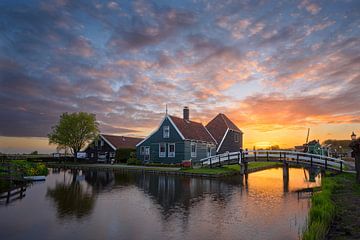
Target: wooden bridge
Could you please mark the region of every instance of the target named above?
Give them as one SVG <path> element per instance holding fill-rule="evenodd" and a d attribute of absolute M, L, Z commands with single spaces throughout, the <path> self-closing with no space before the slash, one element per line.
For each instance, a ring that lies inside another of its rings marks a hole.
<path fill-rule="evenodd" d="M 299 152 L 292 151 L 276 150 L 250 150 L 246 151 L 232 152 L 211 156 L 200 160 L 201 165 L 204 166 L 214 167 L 223 165 L 228 164 L 245 164 L 249 162 L 264 161 L 278 162 L 291 163 L 295 163 L 299 165 L 310 166 L 315 166 L 326 169 L 338 171 L 342 172 L 345 165 L 343 160 L 339 159 L 315 154 Z"/>

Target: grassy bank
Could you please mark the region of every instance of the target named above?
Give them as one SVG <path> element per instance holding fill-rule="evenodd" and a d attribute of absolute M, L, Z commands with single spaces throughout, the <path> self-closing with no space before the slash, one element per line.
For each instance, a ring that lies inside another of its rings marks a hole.
<path fill-rule="evenodd" d="M 230 165 L 223 165 L 222 167 L 210 168 L 209 167 L 197 168 L 184 169 L 180 170 L 180 171 L 198 174 L 229 174 L 229 175 L 240 171 L 241 167 L 241 166 L 237 164 L 234 164 Z M 277 163 L 271 162 L 249 162 L 248 165 L 248 170 L 260 168 L 265 167 L 269 167 L 278 165 Z"/>
<path fill-rule="evenodd" d="M 352 174 L 343 173 L 333 176 L 327 174 L 322 180 L 321 192 L 314 194 L 311 201 L 312 205 L 309 214 L 308 228 L 303 235 L 303 240 L 312 240 L 325 239 L 327 233 L 332 231 L 332 225 L 335 232 L 334 235 L 336 235 L 337 228 L 342 224 L 346 224 L 344 232 L 346 233 L 353 231 L 359 235 L 360 229 L 359 225 L 360 218 L 357 213 L 353 216 L 349 213 L 354 212 L 355 208 L 359 208 L 358 199 L 360 199 L 360 186 L 355 184 L 355 176 Z M 355 224 L 353 229 L 349 229 L 350 224 Z M 337 219 L 341 219 L 338 224 L 333 221 Z M 345 235 L 344 238 L 340 237 L 340 239 L 349 239 Z M 346 204 L 345 201 L 349 201 Z"/>
<path fill-rule="evenodd" d="M 22 176 L 20 175 L 29 176 L 33 176 L 46 175 L 48 174 L 48 170 L 44 163 L 37 163 L 29 162 L 25 160 L 11 160 L 11 161 L 6 162 L 11 164 L 10 170 L 13 171 L 10 173 L 14 176 Z M 8 173 L 3 171 L 7 171 L 9 170 L 7 166 L 1 166 L 0 164 L 0 171 L 2 175 L 8 175 Z"/>

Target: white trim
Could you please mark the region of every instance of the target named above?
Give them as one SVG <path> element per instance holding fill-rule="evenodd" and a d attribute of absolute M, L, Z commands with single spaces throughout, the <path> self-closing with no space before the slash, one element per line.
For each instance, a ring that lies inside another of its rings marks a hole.
<path fill-rule="evenodd" d="M 227 134 L 228 134 L 229 129 L 228 127 L 218 147 L 216 151 L 217 153 L 219 151 L 222 144 L 225 139 Z"/>
<path fill-rule="evenodd" d="M 158 131 L 159 131 L 161 126 L 167 117 L 167 115 L 165 115 L 165 116 L 161 122 L 161 123 L 157 129 L 157 130 L 154 131 L 144 139 L 137 144 L 136 147 L 137 147 L 147 140 L 148 139 L 154 134 Z"/>
<path fill-rule="evenodd" d="M 117 151 L 116 150 L 116 148 L 113 144 L 109 143 L 111 142 L 109 141 L 103 136 L 101 135 L 103 134 L 100 134 L 100 138 L 102 138 L 109 146 L 113 148 L 113 150 Z"/>
<path fill-rule="evenodd" d="M 191 152 L 190 150 L 191 156 L 192 159 L 193 157 L 196 158 L 197 156 L 197 143 L 192 141 L 190 144 L 190 148 Z M 196 146 L 195 147 L 195 151 L 196 152 L 192 152 L 192 145 Z M 192 154 L 194 153 L 194 155 Z"/>
<path fill-rule="evenodd" d="M 168 118 L 170 122 L 174 127 L 182 139 L 183 140 L 185 140 L 185 137 L 183 135 L 172 120 L 170 116 L 169 115 L 165 116 Z"/>
<path fill-rule="evenodd" d="M 163 138 L 170 138 L 170 126 L 166 125 L 164 126 L 163 127 Z M 165 135 L 166 131 L 167 129 L 167 135 Z"/>
<path fill-rule="evenodd" d="M 203 126 L 208 133 L 214 141 L 215 143 L 216 145 L 217 143 L 217 141 L 216 140 L 208 130 L 205 126 Z"/>
<path fill-rule="evenodd" d="M 176 146 L 175 145 L 177 144 L 173 143 L 169 143 L 167 144 L 168 146 L 168 157 L 170 158 L 174 158 L 175 156 Z M 170 145 L 173 145 L 174 147 L 174 152 L 170 152 Z M 173 153 L 173 155 L 170 155 L 170 153 Z"/>
<path fill-rule="evenodd" d="M 159 157 L 160 158 L 165 158 L 166 156 L 166 145 L 168 145 L 164 142 L 163 142 L 159 143 Z M 162 143 L 163 144 L 165 147 L 165 151 L 163 152 L 160 151 Z M 164 155 L 161 155 L 160 153 L 164 153 Z"/>

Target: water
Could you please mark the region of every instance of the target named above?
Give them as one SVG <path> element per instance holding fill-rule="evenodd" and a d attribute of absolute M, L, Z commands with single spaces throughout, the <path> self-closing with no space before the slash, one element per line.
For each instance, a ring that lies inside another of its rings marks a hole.
<path fill-rule="evenodd" d="M 83 171 L 78 172 L 70 171 L 51 170 L 46 182 L 34 184 L 27 188 L 25 197 L 6 205 L 4 201 L 0 206 L 0 239 L 143 239 L 298 239 L 305 226 L 309 205 L 309 199 L 299 197 L 295 190 L 320 184 L 320 177 L 316 177 L 313 183 L 307 181 L 309 174 L 306 169 L 290 169 L 288 182 L 283 176 L 283 168 L 278 168 L 250 174 L 246 180 L 238 176 L 223 180 L 182 177 L 129 172 Z"/>

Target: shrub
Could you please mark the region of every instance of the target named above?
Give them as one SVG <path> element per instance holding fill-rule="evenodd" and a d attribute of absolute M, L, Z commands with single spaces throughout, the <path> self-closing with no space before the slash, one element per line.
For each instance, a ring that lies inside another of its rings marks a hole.
<path fill-rule="evenodd" d="M 130 165 L 141 165 L 142 163 L 142 161 L 138 160 L 135 155 L 137 154 L 135 152 L 131 152 L 133 153 L 130 153 L 130 157 L 127 161 L 127 164 Z"/>
<path fill-rule="evenodd" d="M 127 160 L 131 157 L 131 153 L 135 153 L 135 149 L 127 148 L 123 148 L 121 149 L 117 149 L 115 154 L 115 158 L 116 162 L 120 162 L 123 163 L 127 162 Z"/>

